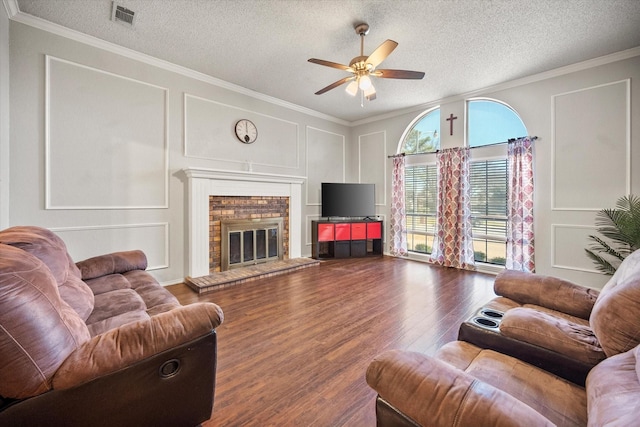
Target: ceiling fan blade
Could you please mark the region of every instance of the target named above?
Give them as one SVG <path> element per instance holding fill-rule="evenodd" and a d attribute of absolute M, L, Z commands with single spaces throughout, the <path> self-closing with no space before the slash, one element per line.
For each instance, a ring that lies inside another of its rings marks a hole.
<path fill-rule="evenodd" d="M 375 68 L 397 47 L 398 43 L 392 40 L 388 39 L 375 49 L 373 53 L 367 58 L 365 62 L 371 64 Z"/>
<path fill-rule="evenodd" d="M 370 74 L 381 78 L 406 79 L 422 79 L 426 73 L 415 71 L 401 70 L 383 69 L 378 69 Z"/>
<path fill-rule="evenodd" d="M 356 77 L 352 76 L 350 76 L 339 80 L 316 92 L 315 95 L 320 95 L 341 85 L 345 83 L 354 79 Z"/>
<path fill-rule="evenodd" d="M 354 70 L 350 67 L 349 66 L 333 62 L 314 58 L 311 58 L 307 60 L 309 62 L 334 68 L 340 69 L 345 71 L 354 72 Z"/>

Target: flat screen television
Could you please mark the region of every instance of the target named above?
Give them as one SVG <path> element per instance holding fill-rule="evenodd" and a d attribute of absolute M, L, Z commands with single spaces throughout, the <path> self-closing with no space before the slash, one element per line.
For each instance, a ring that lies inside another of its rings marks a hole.
<path fill-rule="evenodd" d="M 375 184 L 351 183 L 321 183 L 322 217 L 375 217 Z"/>

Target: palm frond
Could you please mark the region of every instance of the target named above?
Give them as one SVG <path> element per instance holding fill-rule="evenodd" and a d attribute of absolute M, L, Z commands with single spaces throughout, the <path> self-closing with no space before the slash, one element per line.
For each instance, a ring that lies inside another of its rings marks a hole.
<path fill-rule="evenodd" d="M 608 261 L 602 257 L 588 249 L 585 249 L 587 256 L 595 262 L 597 270 L 609 275 L 613 275 L 618 267 L 615 267 Z"/>
<path fill-rule="evenodd" d="M 616 272 L 617 267 L 612 264 L 604 258 L 593 252 L 588 249 L 584 249 L 588 256 L 593 262 L 594 260 L 596 270 L 608 275 L 612 275 Z"/>
<path fill-rule="evenodd" d="M 596 214 L 595 223 L 598 231 L 607 241 L 595 236 L 588 236 L 593 242 L 589 249 L 585 249 L 588 255 L 596 264 L 598 270 L 611 274 L 617 269 L 606 258 L 611 257 L 622 261 L 628 255 L 640 248 L 640 196 L 629 195 L 618 198 L 615 209 L 603 209 Z"/>
<path fill-rule="evenodd" d="M 625 256 L 621 252 L 616 250 L 603 240 L 596 236 L 590 235 L 588 238 L 596 242 L 591 245 L 589 249 L 593 253 L 597 252 L 598 253 L 605 253 L 620 260 L 620 261 L 624 260 Z"/>

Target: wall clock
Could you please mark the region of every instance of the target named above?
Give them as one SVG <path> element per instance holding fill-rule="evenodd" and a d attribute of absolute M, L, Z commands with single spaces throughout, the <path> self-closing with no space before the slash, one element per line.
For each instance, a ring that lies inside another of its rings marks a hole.
<path fill-rule="evenodd" d="M 254 123 L 249 120 L 245 119 L 241 119 L 236 123 L 235 128 L 235 133 L 238 139 L 242 142 L 248 144 L 253 143 L 257 138 L 257 128 Z"/>

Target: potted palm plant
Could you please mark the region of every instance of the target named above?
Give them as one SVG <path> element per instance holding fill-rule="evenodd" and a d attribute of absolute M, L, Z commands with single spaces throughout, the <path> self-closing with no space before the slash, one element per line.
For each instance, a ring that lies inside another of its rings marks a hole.
<path fill-rule="evenodd" d="M 627 255 L 640 248 L 640 196 L 629 195 L 621 197 L 617 202 L 615 209 L 603 209 L 597 214 L 595 223 L 598 231 L 603 237 L 590 235 L 589 239 L 592 243 L 585 251 L 594 262 L 598 270 L 608 275 L 612 275 Z"/>

